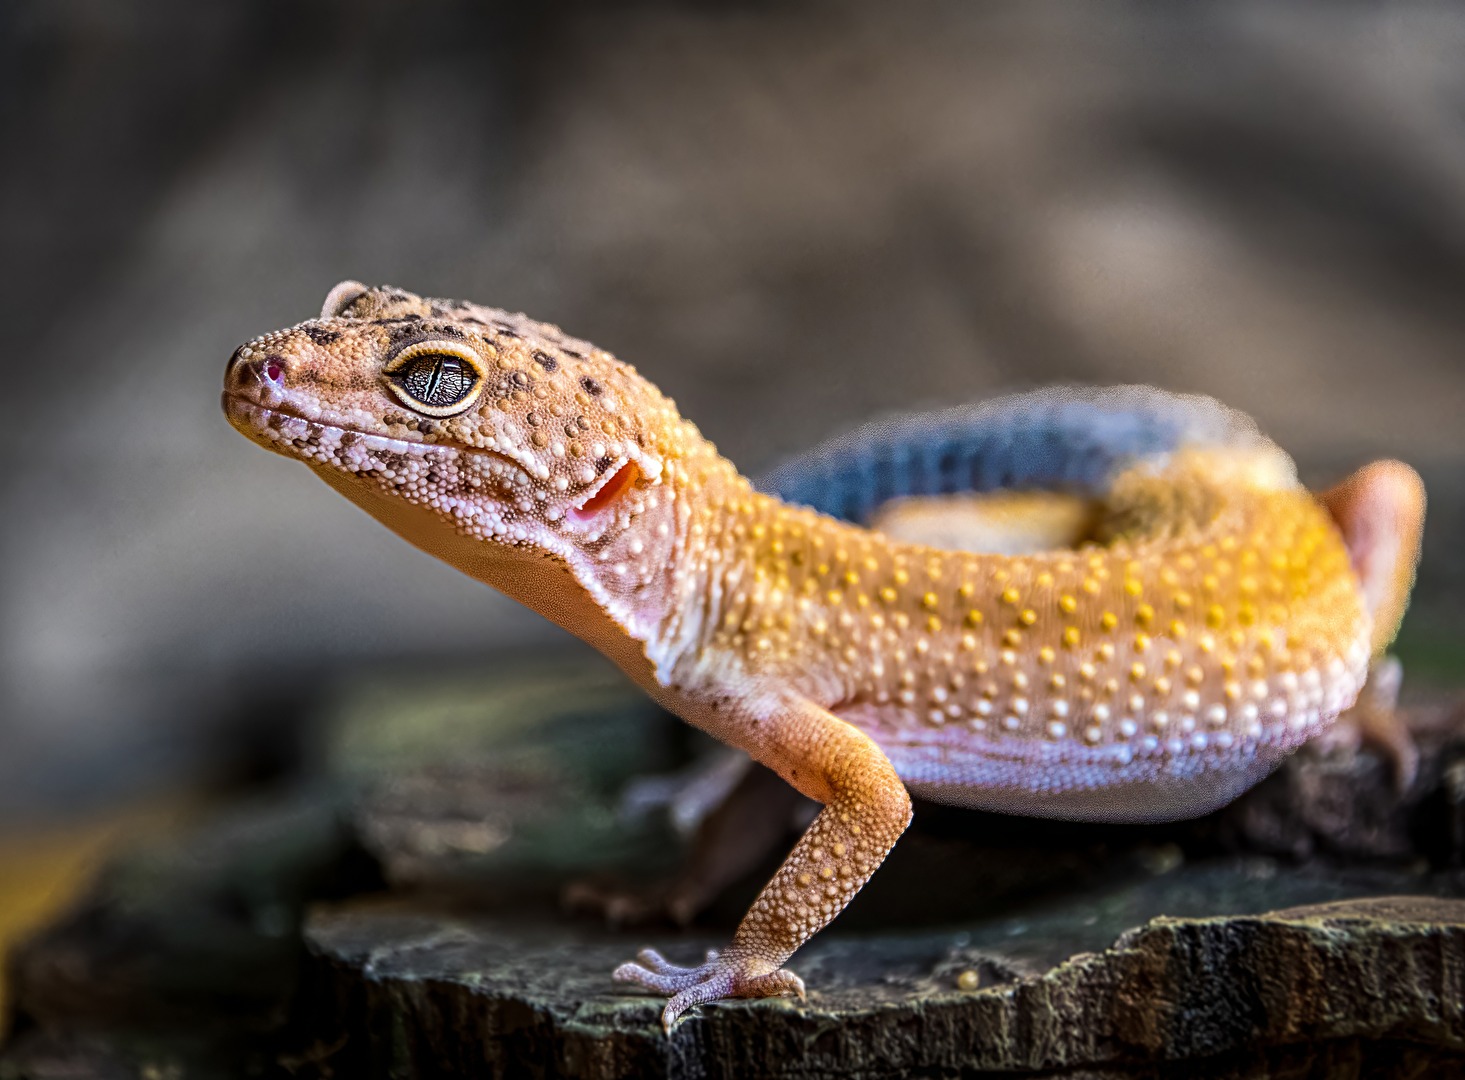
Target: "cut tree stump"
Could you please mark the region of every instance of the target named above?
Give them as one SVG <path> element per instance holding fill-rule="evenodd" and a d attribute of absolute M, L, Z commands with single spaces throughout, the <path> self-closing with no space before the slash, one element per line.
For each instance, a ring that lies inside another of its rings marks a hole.
<path fill-rule="evenodd" d="M 1455 705 L 1437 701 L 1408 711 L 1423 754 L 1420 775 L 1408 792 L 1395 791 L 1385 765 L 1370 755 L 1301 753 L 1238 802 L 1206 818 L 1156 827 L 1042 822 L 918 804 L 914 825 L 852 906 L 790 962 L 810 988 L 808 1000 L 731 1001 L 694 1009 L 668 1037 L 659 1029 L 660 1000 L 611 983 L 610 970 L 649 944 L 686 963 L 723 944 L 777 858 L 736 884 L 686 933 L 655 925 L 616 928 L 566 910 L 561 899 L 577 880 L 651 882 L 677 865 L 681 843 L 664 815 L 629 812 L 621 794 L 636 774 L 674 770 L 707 751 L 699 736 L 650 707 L 613 672 L 578 659 L 466 677 L 359 682 L 335 700 L 323 773 L 285 805 L 241 807 L 176 850 L 121 859 L 78 908 L 23 947 L 10 963 L 17 1007 L 0 1077 L 519 1077 L 962 1077 L 1015 1072 L 1063 1076 L 1465 1075 L 1465 726 Z"/>

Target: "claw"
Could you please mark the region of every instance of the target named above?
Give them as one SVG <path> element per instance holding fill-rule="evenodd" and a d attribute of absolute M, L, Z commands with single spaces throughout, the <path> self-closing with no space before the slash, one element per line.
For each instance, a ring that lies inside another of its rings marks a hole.
<path fill-rule="evenodd" d="M 759 972 L 755 961 L 720 959 L 717 950 L 709 950 L 704 963 L 696 967 L 683 967 L 669 963 L 657 950 L 647 948 L 638 953 L 638 962 L 625 963 L 615 970 L 612 977 L 616 982 L 631 983 L 671 997 L 662 1013 L 662 1026 L 668 1033 L 679 1018 L 694 1006 L 731 997 L 766 997 L 796 994 L 801 1000 L 807 998 L 803 981 L 794 973 L 781 969 Z"/>

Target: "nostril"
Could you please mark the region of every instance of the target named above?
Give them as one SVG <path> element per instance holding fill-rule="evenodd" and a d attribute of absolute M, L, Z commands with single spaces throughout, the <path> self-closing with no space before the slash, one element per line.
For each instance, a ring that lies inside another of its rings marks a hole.
<path fill-rule="evenodd" d="M 247 347 L 241 347 L 232 359 L 231 376 L 234 384 L 245 390 L 266 387 L 277 390 L 284 386 L 286 367 L 284 359 L 277 354 L 262 356 L 248 354 Z"/>

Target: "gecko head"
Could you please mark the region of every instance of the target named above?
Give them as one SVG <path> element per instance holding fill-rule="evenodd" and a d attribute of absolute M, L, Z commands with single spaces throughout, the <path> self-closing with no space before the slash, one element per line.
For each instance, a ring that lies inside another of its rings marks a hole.
<path fill-rule="evenodd" d="M 645 534 L 665 535 L 680 469 L 710 447 L 653 385 L 605 351 L 523 316 L 455 301 L 424 298 L 398 289 L 344 282 L 330 292 L 320 317 L 255 339 L 236 350 L 225 374 L 224 409 L 235 429 L 267 448 L 304 462 L 345 495 L 414 542 L 446 557 L 438 532 L 479 541 L 484 559 L 510 548 L 570 558 L 580 554 L 623 569 L 631 553 L 649 567 L 655 553 Z"/>

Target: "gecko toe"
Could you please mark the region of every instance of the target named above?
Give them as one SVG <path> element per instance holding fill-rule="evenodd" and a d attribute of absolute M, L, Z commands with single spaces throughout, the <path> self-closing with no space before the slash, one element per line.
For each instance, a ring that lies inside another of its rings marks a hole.
<path fill-rule="evenodd" d="M 647 948 L 638 952 L 638 962 L 625 963 L 615 970 L 612 977 L 617 982 L 633 984 L 654 992 L 669 995 L 669 1000 L 662 1014 L 663 1027 L 669 1032 L 678 1018 L 697 1005 L 732 997 L 754 998 L 795 995 L 802 999 L 806 997 L 804 984 L 798 975 L 784 969 L 769 970 L 754 958 L 732 959 L 720 957 L 716 950 L 709 950 L 704 963 L 695 967 L 683 967 L 670 963 L 656 950 Z"/>

